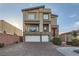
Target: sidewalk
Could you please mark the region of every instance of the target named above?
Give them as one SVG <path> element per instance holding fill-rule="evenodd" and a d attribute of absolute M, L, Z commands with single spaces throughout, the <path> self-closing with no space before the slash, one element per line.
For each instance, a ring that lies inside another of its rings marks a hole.
<path fill-rule="evenodd" d="M 74 50 L 79 50 L 79 47 L 60 47 L 56 48 L 59 52 L 66 56 L 79 56 L 79 53 L 74 52 Z"/>

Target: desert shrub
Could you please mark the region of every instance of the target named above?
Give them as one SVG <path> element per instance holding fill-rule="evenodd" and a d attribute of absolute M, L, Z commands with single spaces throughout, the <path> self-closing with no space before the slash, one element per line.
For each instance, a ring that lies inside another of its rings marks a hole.
<path fill-rule="evenodd" d="M 0 43 L 0 48 L 4 47 L 4 43 Z"/>
<path fill-rule="evenodd" d="M 19 41 L 14 42 L 17 44 L 18 42 Z"/>
<path fill-rule="evenodd" d="M 62 43 L 61 39 L 57 37 L 53 38 L 53 44 L 57 45 L 61 45 Z"/>

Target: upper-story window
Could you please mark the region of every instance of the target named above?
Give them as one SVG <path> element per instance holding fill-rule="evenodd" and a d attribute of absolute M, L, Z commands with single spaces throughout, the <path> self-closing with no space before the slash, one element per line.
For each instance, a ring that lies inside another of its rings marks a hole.
<path fill-rule="evenodd" d="M 48 32 L 49 30 L 49 26 L 47 25 L 43 25 L 43 30 L 44 32 Z"/>
<path fill-rule="evenodd" d="M 28 19 L 31 20 L 36 20 L 36 14 L 34 13 L 29 13 L 28 15 Z"/>
<path fill-rule="evenodd" d="M 49 15 L 48 14 L 44 14 L 43 17 L 44 20 L 48 20 L 49 19 Z"/>
<path fill-rule="evenodd" d="M 38 32 L 38 26 L 32 26 L 32 24 L 29 28 L 29 32 Z"/>

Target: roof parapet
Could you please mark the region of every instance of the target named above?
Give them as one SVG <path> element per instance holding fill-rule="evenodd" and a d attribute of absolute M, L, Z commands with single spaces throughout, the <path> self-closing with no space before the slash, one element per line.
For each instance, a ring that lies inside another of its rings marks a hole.
<path fill-rule="evenodd" d="M 29 8 L 22 9 L 22 11 L 32 10 L 41 8 L 45 8 L 45 5 L 41 5 L 43 6 L 40 6 Z"/>
<path fill-rule="evenodd" d="M 53 14 L 50 16 L 54 17 L 58 17 L 58 15 Z"/>

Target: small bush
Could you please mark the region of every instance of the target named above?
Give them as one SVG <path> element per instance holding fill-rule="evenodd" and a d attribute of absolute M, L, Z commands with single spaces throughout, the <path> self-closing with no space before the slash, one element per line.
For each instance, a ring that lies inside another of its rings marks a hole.
<path fill-rule="evenodd" d="M 54 41 L 50 39 L 49 42 L 53 42 Z"/>
<path fill-rule="evenodd" d="M 14 42 L 17 44 L 18 42 L 19 41 Z"/>
<path fill-rule="evenodd" d="M 0 43 L 0 48 L 4 47 L 4 43 Z"/>
<path fill-rule="evenodd" d="M 61 39 L 59 38 L 55 38 L 57 37 L 53 38 L 53 44 L 57 45 L 61 45 L 62 43 Z"/>
<path fill-rule="evenodd" d="M 72 39 L 72 46 L 79 46 L 79 40 L 77 39 Z"/>
<path fill-rule="evenodd" d="M 20 38 L 20 42 L 23 42 L 23 38 L 21 36 Z"/>

